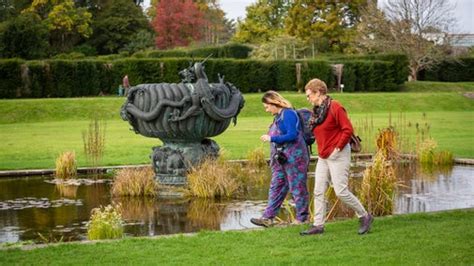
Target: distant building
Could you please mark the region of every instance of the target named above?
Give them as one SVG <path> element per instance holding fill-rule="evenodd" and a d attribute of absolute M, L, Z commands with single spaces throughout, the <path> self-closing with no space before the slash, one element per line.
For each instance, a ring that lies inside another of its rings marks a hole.
<path fill-rule="evenodd" d="M 449 35 L 450 39 L 450 44 L 455 47 L 470 47 L 474 46 L 474 34 L 451 34 Z"/>

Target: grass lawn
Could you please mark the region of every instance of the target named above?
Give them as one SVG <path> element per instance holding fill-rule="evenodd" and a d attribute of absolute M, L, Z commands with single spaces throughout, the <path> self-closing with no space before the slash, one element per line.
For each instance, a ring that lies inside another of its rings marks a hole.
<path fill-rule="evenodd" d="M 82 132 L 86 130 L 91 117 L 99 116 L 107 120 L 106 139 L 106 149 L 103 161 L 103 165 L 116 165 L 149 163 L 149 156 L 152 146 L 161 145 L 160 140 L 142 137 L 129 130 L 129 124 L 121 120 L 118 114 L 124 99 L 115 97 L 103 97 L 99 98 L 43 99 L 0 100 L 0 170 L 15 169 L 53 168 L 56 156 L 63 151 L 75 150 L 80 167 L 86 165 L 83 149 Z M 409 140 L 408 144 L 412 149 L 416 136 L 416 125 L 428 125 L 430 134 L 438 143 L 440 149 L 452 151 L 456 157 L 474 158 L 474 100 L 466 97 L 457 91 L 448 92 L 360 93 L 352 93 L 334 94 L 333 97 L 343 103 L 349 113 L 357 132 L 362 138 L 366 151 L 372 151 L 374 146 L 374 137 L 378 129 L 395 124 L 404 132 L 405 139 Z M 263 145 L 259 140 L 259 136 L 265 133 L 272 118 L 264 112 L 260 100 L 262 94 L 245 94 L 246 104 L 240 115 L 236 127 L 230 126 L 229 130 L 214 138 L 227 153 L 229 158 L 244 158 L 248 151 Z M 287 92 L 283 94 L 297 107 L 309 107 L 303 94 Z M 401 113 L 405 126 L 399 126 Z M 369 130 L 363 128 L 367 124 L 371 125 Z"/>
<path fill-rule="evenodd" d="M 297 234 L 307 226 L 295 226 L 284 228 L 274 228 L 262 230 L 223 232 L 203 232 L 190 236 L 181 235 L 157 238 L 128 238 L 123 240 L 85 244 L 74 243 L 51 246 L 26 251 L 17 249 L 0 251 L 0 265 L 23 264 L 41 265 L 50 264 L 70 265 L 75 264 L 153 264 L 206 265 L 213 264 L 246 265 L 250 264 L 255 265 L 269 264 L 274 265 L 308 265 L 324 265 L 328 264 L 347 265 L 470 265 L 474 264 L 474 230 L 472 230 L 472 222 L 474 218 L 474 209 L 447 212 L 425 213 L 376 218 L 371 233 L 359 237 L 356 232 L 358 224 L 355 219 L 326 224 L 326 231 L 323 235 L 302 237 Z"/>
<path fill-rule="evenodd" d="M 434 92 L 463 91 L 474 91 L 474 82 L 446 82 L 424 81 L 414 81 L 412 82 L 406 82 L 404 85 L 404 91 L 417 92 Z"/>

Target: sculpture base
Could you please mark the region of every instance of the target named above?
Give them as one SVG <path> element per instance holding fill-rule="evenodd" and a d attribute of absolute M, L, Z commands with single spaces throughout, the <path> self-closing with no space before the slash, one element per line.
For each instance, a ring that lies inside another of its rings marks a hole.
<path fill-rule="evenodd" d="M 165 142 L 163 146 L 153 147 L 153 152 L 151 155 L 152 163 L 155 173 L 155 177 L 159 184 L 166 185 L 172 185 L 183 186 L 187 183 L 186 175 L 187 171 L 193 166 L 195 166 L 202 162 L 203 159 L 208 158 L 217 158 L 219 151 L 219 147 L 215 141 L 210 139 L 205 139 L 200 142 Z"/>
<path fill-rule="evenodd" d="M 177 176 L 162 174 L 156 174 L 155 177 L 156 180 L 159 184 L 164 185 L 182 186 L 186 185 L 186 181 L 187 181 L 185 176 Z"/>

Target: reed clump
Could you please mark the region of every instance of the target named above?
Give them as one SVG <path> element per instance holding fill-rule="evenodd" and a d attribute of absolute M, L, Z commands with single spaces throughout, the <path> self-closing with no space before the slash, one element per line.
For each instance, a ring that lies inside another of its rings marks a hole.
<path fill-rule="evenodd" d="M 451 167 L 454 163 L 454 157 L 452 153 L 448 151 L 444 150 L 438 151 L 437 148 L 437 143 L 434 139 L 430 138 L 426 138 L 419 144 L 417 152 L 417 159 L 422 168 L 426 172 L 432 172 L 436 168 L 442 168 Z"/>
<path fill-rule="evenodd" d="M 206 158 L 197 166 L 191 168 L 187 175 L 187 185 L 190 195 L 205 198 L 223 198 L 238 197 L 247 193 L 253 188 L 261 186 L 265 183 L 264 181 L 268 174 L 268 168 L 262 166 L 267 164 L 262 164 L 263 151 L 254 151 L 249 157 L 253 158 L 247 165 L 243 166 L 241 164 L 228 162 L 223 151 L 217 159 L 211 158 Z"/>
<path fill-rule="evenodd" d="M 240 186 L 239 180 L 235 177 L 234 172 L 237 171 L 232 168 L 235 167 L 225 160 L 221 157 L 217 159 L 209 158 L 204 159 L 198 166 L 192 167 L 187 176 L 187 185 L 191 195 L 204 198 L 208 198 L 231 197 L 236 194 Z"/>
<path fill-rule="evenodd" d="M 89 240 L 110 239 L 115 239 L 123 237 L 123 224 L 122 217 L 120 211 L 120 206 L 115 206 L 109 205 L 105 207 L 101 206 L 102 207 L 92 209 L 91 214 L 90 220 L 87 225 L 87 235 Z"/>
<path fill-rule="evenodd" d="M 55 169 L 55 174 L 56 178 L 57 178 L 65 180 L 75 178 L 77 175 L 77 163 L 74 151 L 68 151 L 59 155 L 57 159 L 56 158 Z"/>
<path fill-rule="evenodd" d="M 99 119 L 96 117 L 89 122 L 88 130 L 82 132 L 84 152 L 86 156 L 86 159 L 89 165 L 95 168 L 99 166 L 103 157 L 105 149 L 105 133 L 106 125 L 105 121 Z"/>
<path fill-rule="evenodd" d="M 143 168 L 127 168 L 121 169 L 115 174 L 111 192 L 113 196 L 156 196 L 159 188 L 157 183 L 154 179 L 154 170 L 150 167 Z"/>
<path fill-rule="evenodd" d="M 260 147 L 253 150 L 251 150 L 247 153 L 246 158 L 248 162 L 247 161 L 247 166 L 250 172 L 251 171 L 256 172 L 263 171 L 268 168 L 268 166 L 263 147 Z"/>
<path fill-rule="evenodd" d="M 394 201 L 398 183 L 394 166 L 392 162 L 398 158 L 397 141 L 397 135 L 394 129 L 390 127 L 380 130 L 376 140 L 377 146 L 377 151 L 372 160 L 372 164 L 366 168 L 364 172 L 360 192 L 359 191 L 361 202 L 372 215 L 381 216 L 393 214 L 394 206 Z"/>

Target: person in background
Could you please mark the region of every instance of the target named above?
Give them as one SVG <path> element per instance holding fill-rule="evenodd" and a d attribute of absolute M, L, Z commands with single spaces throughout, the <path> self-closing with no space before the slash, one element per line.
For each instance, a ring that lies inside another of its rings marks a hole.
<path fill-rule="evenodd" d="M 124 96 L 128 96 L 128 92 L 130 88 L 130 85 L 128 75 L 125 75 L 123 78 L 122 82 L 122 86 L 124 89 Z"/>
<path fill-rule="evenodd" d="M 292 109 L 292 104 L 275 91 L 268 91 L 262 96 L 262 101 L 265 111 L 273 115 L 274 119 L 267 134 L 261 136 L 260 139 L 264 142 L 270 142 L 271 147 L 270 154 L 271 155 L 270 164 L 272 175 L 269 192 L 268 204 L 261 218 L 252 218 L 251 221 L 255 225 L 267 227 L 274 225 L 273 219 L 277 214 L 289 190 L 296 205 L 296 219 L 295 224 L 305 223 L 309 220 L 308 204 L 309 195 L 307 189 L 307 173 L 309 161 L 309 155 L 306 144 L 304 140 L 302 130 L 299 130 L 299 119 L 296 111 Z"/>
<path fill-rule="evenodd" d="M 314 204 L 314 223 L 308 230 L 301 232 L 301 235 L 323 234 L 324 230 L 324 220 L 326 213 L 326 208 L 325 193 L 330 182 L 332 182 L 336 196 L 349 207 L 354 210 L 360 221 L 359 234 L 364 234 L 369 231 L 374 218 L 367 212 L 359 200 L 348 190 L 348 183 L 351 155 L 351 151 L 349 142 L 353 131 L 352 125 L 343 106 L 338 102 L 331 99 L 327 92 L 327 87 L 323 80 L 313 79 L 306 84 L 305 89 L 307 100 L 314 106 L 313 129 L 317 144 L 318 152 L 318 160 L 315 171 Z"/>

